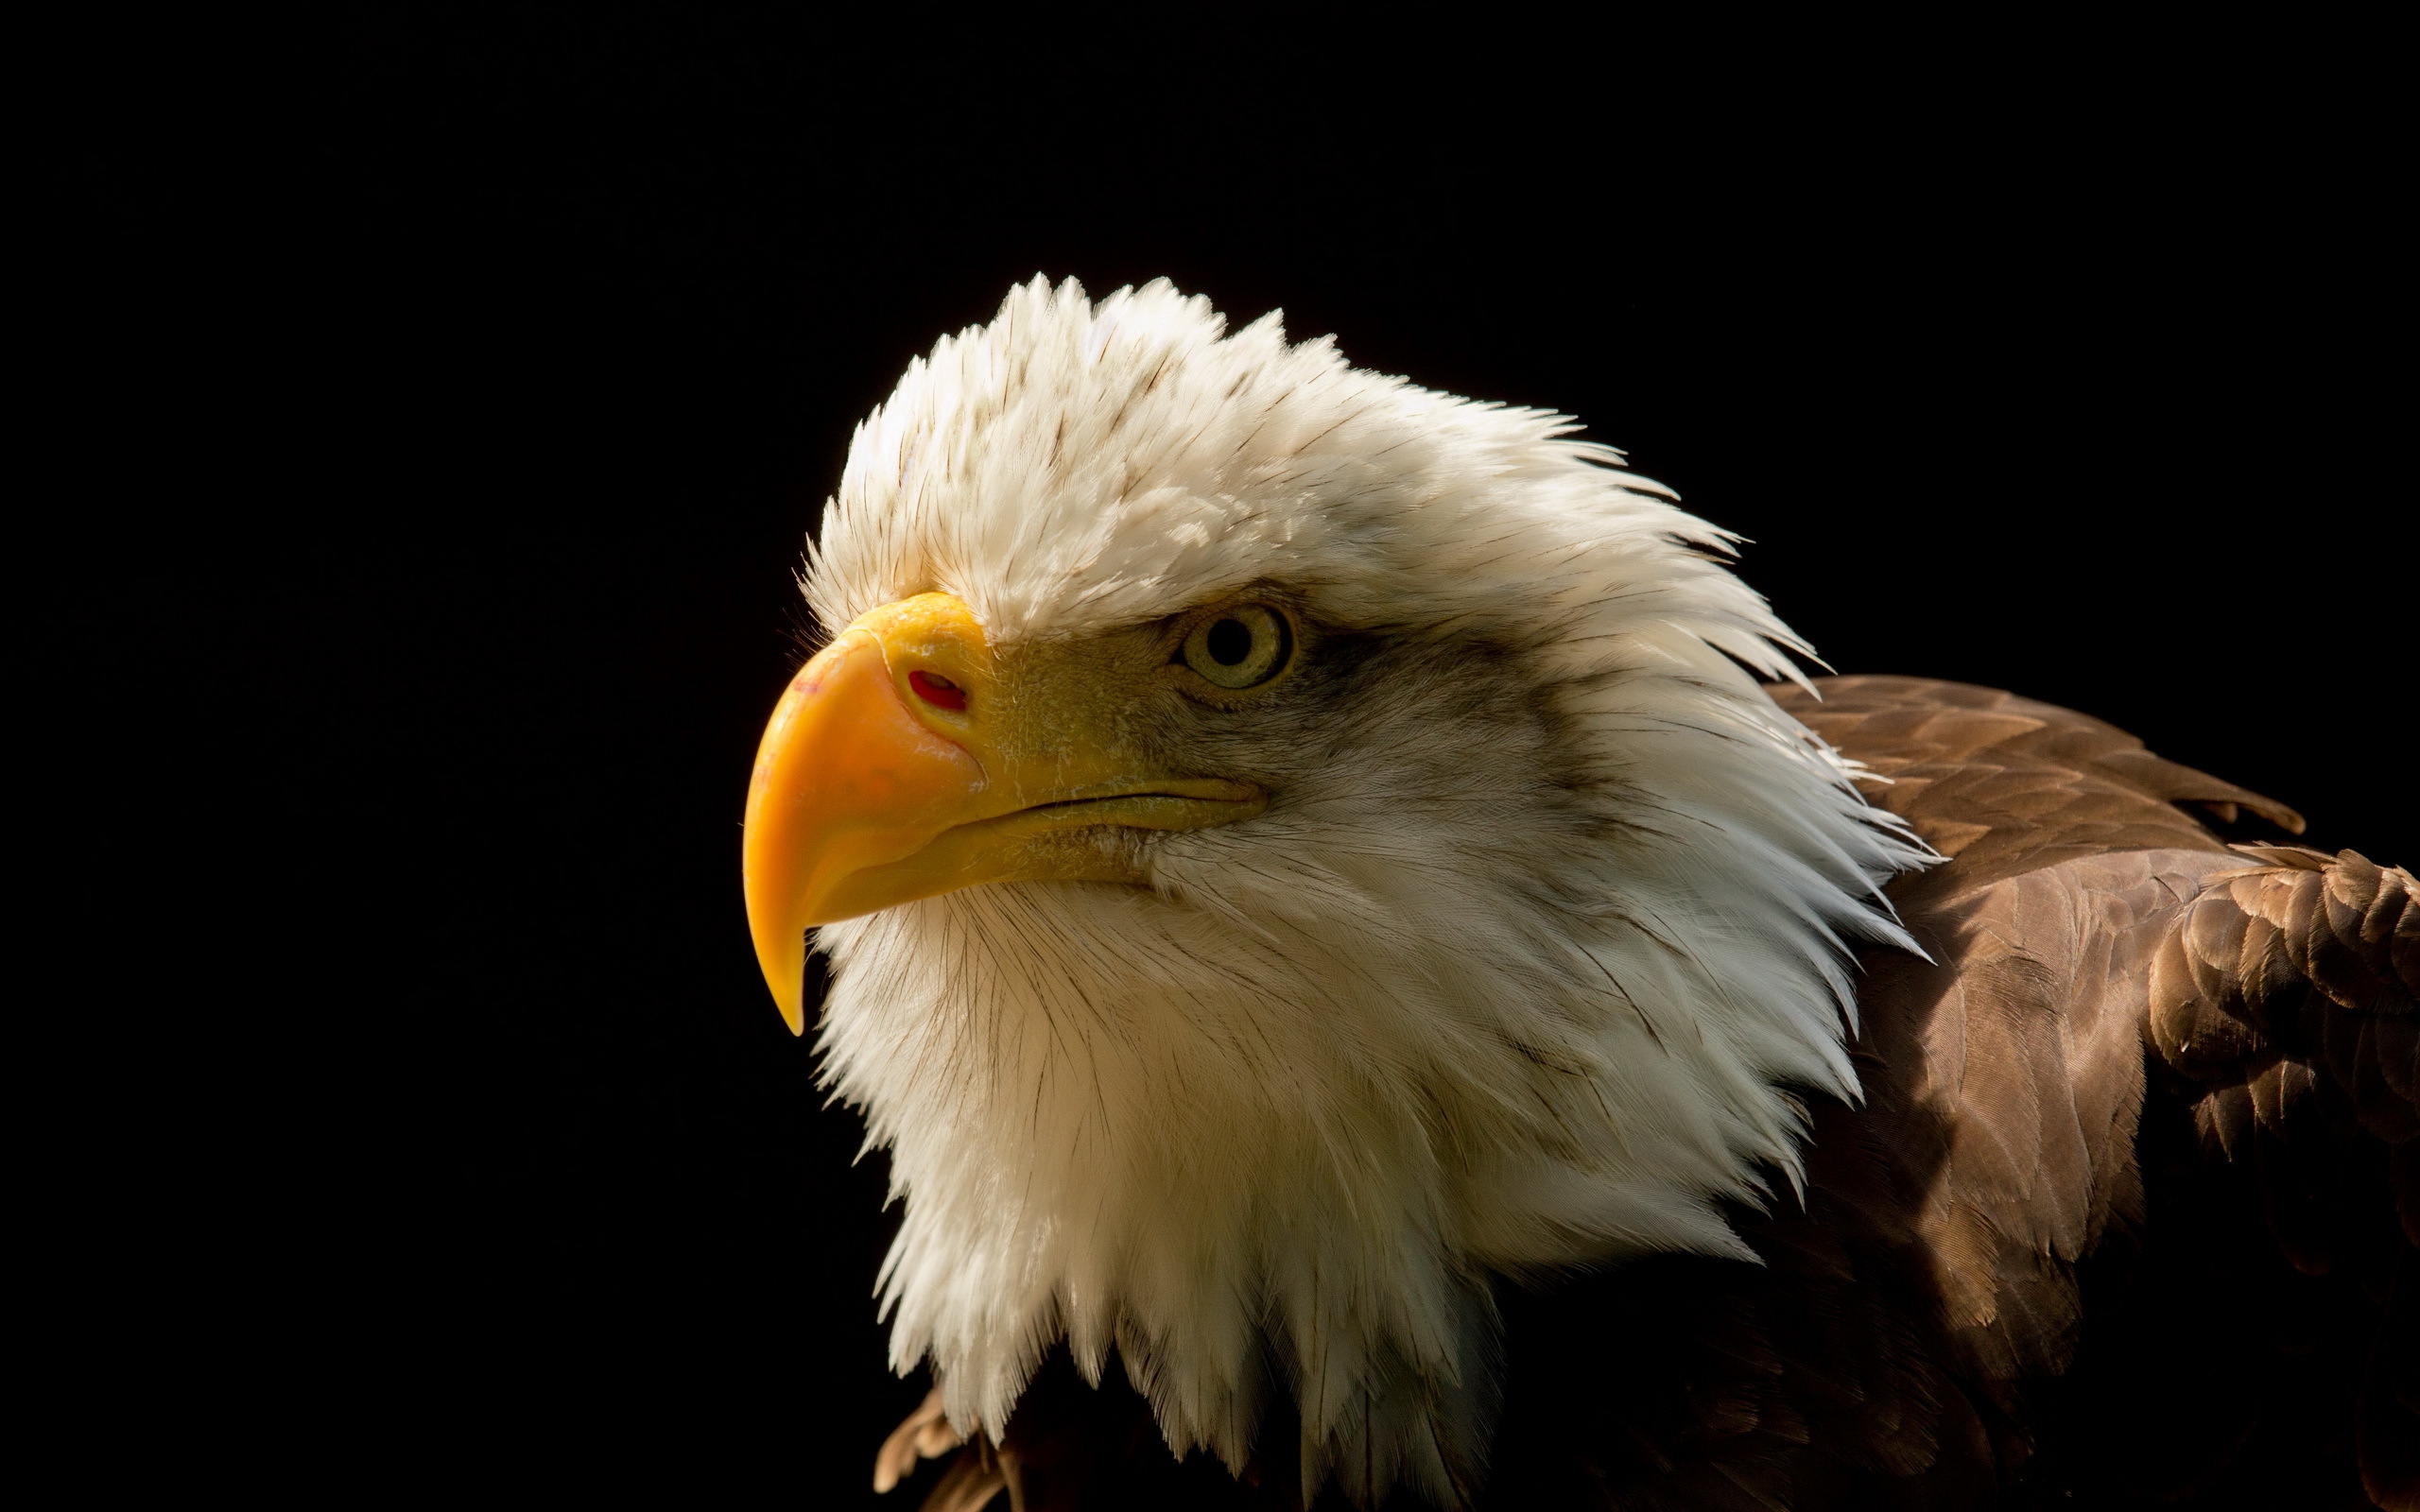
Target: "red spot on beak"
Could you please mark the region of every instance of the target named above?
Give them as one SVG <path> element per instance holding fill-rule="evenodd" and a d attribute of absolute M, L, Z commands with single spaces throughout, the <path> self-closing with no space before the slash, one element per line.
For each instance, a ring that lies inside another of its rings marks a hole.
<path fill-rule="evenodd" d="M 921 670 L 914 670 L 909 673 L 908 682 L 918 696 L 927 703 L 945 710 L 963 711 L 967 705 L 967 696 L 963 689 L 948 679 Z"/>

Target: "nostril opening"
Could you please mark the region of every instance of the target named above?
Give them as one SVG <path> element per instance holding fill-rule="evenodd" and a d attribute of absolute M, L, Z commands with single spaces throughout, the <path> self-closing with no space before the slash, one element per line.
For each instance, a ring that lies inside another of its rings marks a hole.
<path fill-rule="evenodd" d="M 967 695 L 959 685 L 944 678 L 921 670 L 914 670 L 909 674 L 908 682 L 918 696 L 927 703 L 946 710 L 962 711 L 967 705 Z"/>

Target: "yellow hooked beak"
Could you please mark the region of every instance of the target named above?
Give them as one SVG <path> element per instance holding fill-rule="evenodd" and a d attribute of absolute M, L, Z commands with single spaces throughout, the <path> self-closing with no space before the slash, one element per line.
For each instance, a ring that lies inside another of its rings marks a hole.
<path fill-rule="evenodd" d="M 1072 880 L 1143 883 L 1125 850 L 1083 833 L 1106 826 L 1189 831 L 1258 815 L 1267 801 L 1256 789 L 1223 780 L 1169 776 L 1119 730 L 1118 713 L 1137 690 L 1118 687 L 1117 667 L 1091 668 L 1063 649 L 1003 669 L 970 608 L 953 595 L 926 593 L 863 615 L 801 670 L 775 707 L 760 746 L 747 801 L 743 845 L 743 885 L 755 953 L 779 1008 L 793 1033 L 804 1033 L 803 983 L 806 928 L 994 881 Z"/>

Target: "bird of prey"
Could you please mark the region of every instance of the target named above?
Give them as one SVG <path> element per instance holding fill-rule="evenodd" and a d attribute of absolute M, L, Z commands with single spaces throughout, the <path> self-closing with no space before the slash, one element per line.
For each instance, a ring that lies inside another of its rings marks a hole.
<path fill-rule="evenodd" d="M 947 1453 L 927 1507 L 1791 1508 L 2203 1505 L 2420 1507 L 2419 910 L 2409 872 L 2282 843 L 2301 821 L 2281 804 L 2162 759 L 2098 719 L 1979 687 L 1898 677 L 1803 678 L 1800 642 L 1730 570 L 1732 538 L 1552 413 L 1472 402 L 1349 366 L 1329 339 L 1289 344 L 1274 315 L 1231 333 L 1207 302 L 1158 283 L 1099 300 L 1037 280 L 920 362 L 856 432 L 803 581 L 828 641 L 787 686 L 763 737 L 745 816 L 745 898 L 759 960 L 782 1014 L 803 1033 L 805 953 L 829 957 L 818 1040 L 826 1079 L 888 1153 L 902 1222 L 878 1282 L 896 1369 L 931 1368 L 934 1394 L 878 1453 L 878 1488 Z M 2247 810 L 2280 827 L 2273 844 L 2221 843 Z"/>

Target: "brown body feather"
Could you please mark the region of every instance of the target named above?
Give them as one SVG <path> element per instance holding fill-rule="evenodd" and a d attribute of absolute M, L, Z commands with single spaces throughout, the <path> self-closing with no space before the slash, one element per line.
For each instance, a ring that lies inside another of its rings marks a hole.
<path fill-rule="evenodd" d="M 2420 902 L 2409 873 L 2290 847 L 2227 848 L 2180 804 L 2232 821 L 2245 809 L 2298 833 L 2290 809 L 2157 757 L 2106 723 L 1995 691 L 1910 678 L 1841 678 L 1775 697 L 1879 780 L 1869 794 L 1951 859 L 1889 889 L 1929 960 L 1875 953 L 1859 993 L 1862 1107 L 1814 1098 L 1806 1199 L 1734 1215 L 1764 1265 L 1674 1255 L 1634 1262 L 1532 1294 L 1507 1287 L 1508 1394 L 1483 1506 L 1512 1508 L 1822 1508 L 2420 1506 Z M 1061 1353 L 1030 1385 L 999 1443 L 962 1447 L 925 1503 L 929 1512 L 973 1512 L 1006 1492 L 1016 1511 L 1301 1506 L 1284 1408 L 1263 1427 L 1264 1458 L 1239 1481 L 1205 1457 L 1171 1458 L 1142 1400 L 1117 1379 L 1088 1388 Z M 935 1401 L 883 1446 L 876 1483 L 887 1486 L 956 1442 Z"/>

